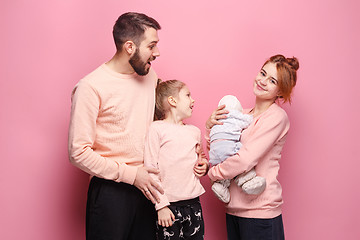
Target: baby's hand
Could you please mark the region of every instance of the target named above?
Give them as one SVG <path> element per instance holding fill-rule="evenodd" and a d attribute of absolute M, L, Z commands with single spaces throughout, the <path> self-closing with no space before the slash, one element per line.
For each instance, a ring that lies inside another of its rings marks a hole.
<path fill-rule="evenodd" d="M 208 170 L 209 166 L 207 162 L 208 161 L 206 161 L 201 158 L 200 158 L 194 167 L 194 174 L 198 177 L 200 178 L 201 177 L 206 175 Z"/>
<path fill-rule="evenodd" d="M 175 221 L 175 217 L 173 213 L 168 207 L 165 207 L 157 211 L 158 215 L 158 224 L 164 227 L 169 227 L 173 225 L 173 221 Z"/>

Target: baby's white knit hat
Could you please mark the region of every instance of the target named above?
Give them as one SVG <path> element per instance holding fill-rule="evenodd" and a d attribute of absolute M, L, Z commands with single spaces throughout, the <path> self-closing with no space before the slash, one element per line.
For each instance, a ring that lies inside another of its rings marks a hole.
<path fill-rule="evenodd" d="M 241 112 L 242 112 L 242 107 L 240 102 L 235 96 L 231 95 L 226 95 L 220 100 L 218 106 L 225 104 L 226 105 L 225 109 L 230 110 L 237 110 Z"/>

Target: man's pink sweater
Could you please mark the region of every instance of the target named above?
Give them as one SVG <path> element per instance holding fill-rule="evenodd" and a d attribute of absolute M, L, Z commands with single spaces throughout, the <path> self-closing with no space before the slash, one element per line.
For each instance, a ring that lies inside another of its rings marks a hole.
<path fill-rule="evenodd" d="M 227 213 L 236 216 L 250 218 L 274 218 L 281 214 L 282 196 L 282 189 L 280 184 L 277 179 L 280 166 L 279 162 L 281 154 L 290 125 L 286 112 L 274 102 L 265 112 L 254 118 L 250 126 L 242 132 L 241 141 L 243 145 L 236 155 L 229 158 L 222 163 L 215 166 L 210 169 L 208 174 L 211 180 L 231 179 L 240 174 L 248 171 L 255 167 L 257 175 L 266 178 L 267 185 L 265 191 L 259 195 L 250 195 L 246 194 L 232 181 L 230 188 L 231 199 L 227 207 Z M 207 141 L 208 139 L 209 130 L 207 130 Z"/>
<path fill-rule="evenodd" d="M 145 155 L 144 157 L 145 165 L 159 169 L 161 173 L 151 176 L 164 188 L 164 195 L 159 194 L 161 201 L 154 206 L 158 210 L 170 204 L 170 202 L 174 202 L 196 198 L 205 192 L 198 177 L 194 173 L 194 167 L 198 160 L 198 155 L 195 149 L 200 145 L 201 133 L 197 127 L 190 125 L 183 125 L 170 123 L 163 121 L 156 121 L 151 124 L 145 146 Z"/>
<path fill-rule="evenodd" d="M 69 132 L 69 154 L 70 160 L 73 164 L 91 175 L 106 179 L 133 184 L 135 179 L 138 167 L 143 165 L 143 151 L 146 133 L 150 124 L 153 119 L 154 109 L 155 89 L 157 81 L 156 73 L 151 69 L 149 73 L 145 76 L 140 76 L 136 74 L 121 74 L 111 70 L 105 63 L 81 80 L 75 87 L 72 94 L 72 104 L 70 125 Z"/>

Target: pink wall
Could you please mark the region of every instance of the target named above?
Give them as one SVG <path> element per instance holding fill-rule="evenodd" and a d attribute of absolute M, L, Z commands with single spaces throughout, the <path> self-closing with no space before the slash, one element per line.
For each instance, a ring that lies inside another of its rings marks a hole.
<path fill-rule="evenodd" d="M 202 128 L 207 117 L 223 94 L 236 94 L 245 106 L 251 106 L 253 102 L 251 83 L 259 68 L 266 58 L 277 53 L 298 57 L 301 64 L 293 105 L 285 107 L 291 120 L 292 126 L 284 152 L 280 177 L 284 190 L 284 220 L 287 239 L 295 240 L 312 239 L 358 239 L 360 235 L 358 224 L 360 195 L 358 183 L 360 122 L 358 101 L 360 88 L 359 69 L 360 16 L 358 12 L 360 5 L 357 0 L 337 1 L 333 0 L 289 1 L 283 0 L 265 1 L 204 1 L 139 1 L 104 1 L 74 0 L 51 1 L 6 0 L 0 2 L 0 51 L 1 101 L 0 130 L 1 134 L 0 189 L 0 239 L 64 239 L 75 240 L 84 239 L 84 225 L 86 193 L 88 180 L 87 175 L 70 165 L 67 159 L 67 131 L 70 107 L 70 95 L 72 88 L 79 79 L 112 56 L 114 49 L 111 34 L 112 25 L 119 14 L 128 11 L 140 11 L 156 18 L 164 28 L 159 32 L 161 57 L 153 64 L 157 72 L 162 79 L 176 78 L 187 82 L 196 100 L 196 109 L 190 122 Z M 202 198 L 205 215 L 207 240 L 224 240 L 226 235 L 223 207 L 210 192 L 208 179 L 202 180 L 208 191 Z"/>

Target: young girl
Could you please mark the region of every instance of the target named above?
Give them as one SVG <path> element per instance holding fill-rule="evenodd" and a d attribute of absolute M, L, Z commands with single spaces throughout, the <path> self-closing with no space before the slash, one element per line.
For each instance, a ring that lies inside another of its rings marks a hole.
<path fill-rule="evenodd" d="M 158 239 L 204 239 L 204 223 L 199 198 L 205 191 L 200 182 L 199 178 L 207 174 L 208 164 L 203 155 L 200 147 L 201 133 L 197 127 L 183 123 L 184 119 L 191 117 L 194 105 L 194 101 L 191 97 L 189 89 L 183 82 L 175 80 L 168 80 L 170 81 L 160 82 L 156 90 L 156 118 L 160 120 L 153 122 L 150 126 L 145 145 L 144 159 L 145 165 L 160 169 L 160 173 L 151 175 L 164 189 L 164 194 L 157 193 L 160 197 L 160 202 L 155 205 L 158 216 Z"/>

